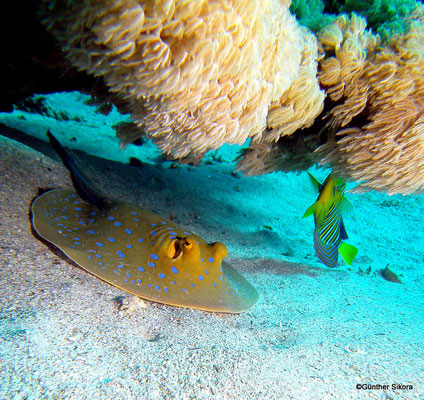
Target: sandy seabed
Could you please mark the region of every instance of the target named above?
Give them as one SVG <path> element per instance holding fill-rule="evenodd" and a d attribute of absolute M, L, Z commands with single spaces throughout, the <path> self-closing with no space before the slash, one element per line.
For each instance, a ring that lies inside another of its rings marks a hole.
<path fill-rule="evenodd" d="M 313 220 L 300 218 L 315 198 L 306 174 L 272 174 L 264 177 L 246 178 L 231 173 L 234 165 L 227 149 L 214 153 L 202 167 L 178 166 L 146 155 L 138 167 L 79 153 L 78 157 L 88 174 L 108 195 L 152 209 L 211 241 L 222 241 L 229 249 L 227 261 L 241 272 L 258 290 L 261 299 L 250 311 L 239 315 L 219 314 L 168 306 L 141 300 L 103 282 L 65 260 L 32 234 L 29 216 L 30 203 L 40 188 L 72 187 L 68 174 L 46 143 L 30 147 L 0 135 L 0 283 L 0 399 L 295 399 L 299 400 L 354 399 L 424 399 L 424 235 L 424 196 L 400 197 L 374 193 L 347 195 L 355 209 L 344 218 L 350 241 L 360 249 L 352 267 L 343 264 L 332 271 L 320 264 L 314 256 L 312 238 Z M 388 265 L 401 278 L 402 284 L 385 281 L 379 271 Z M 25 123 L 44 135 L 46 126 L 26 115 Z M 0 120 L 25 131 L 21 117 L 14 126 L 9 115 Z M 370 389 L 357 389 L 357 385 L 375 385 Z M 329 171 L 317 171 L 322 180 Z M 52 126 L 53 122 L 45 117 L 45 125 Z"/>

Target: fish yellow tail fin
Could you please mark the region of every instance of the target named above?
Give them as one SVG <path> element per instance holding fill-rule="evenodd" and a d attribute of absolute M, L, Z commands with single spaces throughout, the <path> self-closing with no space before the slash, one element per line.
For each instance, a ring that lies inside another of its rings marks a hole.
<path fill-rule="evenodd" d="M 342 257 L 347 264 L 351 265 L 353 260 L 356 256 L 358 252 L 358 250 L 355 246 L 342 242 L 339 248 L 339 252 Z"/>

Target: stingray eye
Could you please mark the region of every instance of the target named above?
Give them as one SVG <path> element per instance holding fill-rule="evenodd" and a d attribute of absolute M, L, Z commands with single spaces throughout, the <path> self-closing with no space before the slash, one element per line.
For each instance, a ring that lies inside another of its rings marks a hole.
<path fill-rule="evenodd" d="M 169 245 L 168 252 L 168 257 L 171 258 L 175 259 L 179 257 L 181 255 L 182 251 L 180 240 L 175 240 Z"/>
<path fill-rule="evenodd" d="M 187 250 L 192 248 L 193 247 L 193 243 L 190 241 L 186 239 L 184 239 L 183 244 L 182 244 L 184 249 Z"/>

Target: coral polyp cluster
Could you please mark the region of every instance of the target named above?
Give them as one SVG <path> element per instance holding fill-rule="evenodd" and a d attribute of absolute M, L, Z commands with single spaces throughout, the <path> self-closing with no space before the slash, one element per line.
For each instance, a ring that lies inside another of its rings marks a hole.
<path fill-rule="evenodd" d="M 290 138 L 280 137 L 276 143 L 252 144 L 239 160 L 238 169 L 250 176 L 279 170 L 286 171 L 297 171 L 305 169 L 316 163 L 330 166 L 341 176 L 359 183 L 355 190 L 359 192 L 371 189 L 393 194 L 408 194 L 424 192 L 424 29 L 422 8 L 418 8 L 409 20 L 409 29 L 406 34 L 393 36 L 389 42 L 383 42 L 379 36 L 366 29 L 366 20 L 354 14 L 339 16 L 317 34 L 322 52 L 318 70 L 318 78 L 327 95 L 323 112 L 314 122 L 312 129 L 297 130 Z"/>
<path fill-rule="evenodd" d="M 274 0 L 224 1 L 191 1 L 175 0 L 171 1 L 113 0 L 100 1 L 88 0 L 69 3 L 66 13 L 59 7 L 50 9 L 48 29 L 55 34 L 72 63 L 82 70 L 103 78 L 110 90 L 119 95 L 119 100 L 130 113 L 137 128 L 120 133 L 124 144 L 147 132 L 164 153 L 174 158 L 200 159 L 206 151 L 220 147 L 223 143 L 242 144 L 250 137 L 257 141 L 261 141 L 268 126 L 267 135 L 276 138 L 281 134 L 289 134 L 301 127 L 311 124 L 321 110 L 324 96 L 320 89 L 316 75 L 317 47 L 315 37 L 304 28 L 300 27 L 288 9 L 290 2 Z M 56 13 L 52 20 L 51 13 Z"/>
<path fill-rule="evenodd" d="M 392 194 L 397 193 L 406 194 L 424 192 L 424 26 L 418 22 L 412 22 L 409 31 L 406 35 L 394 37 L 387 45 L 378 46 L 379 38 L 365 29 L 366 21 L 353 15 L 350 20 L 345 17 L 337 18 L 332 25 L 318 35 L 327 52 L 333 52 L 334 56 L 326 58 L 320 64 L 319 78 L 334 106 L 325 114 L 329 121 L 327 126 L 336 132 L 335 137 L 318 149 L 319 157 L 322 164 L 330 163 L 337 171 L 361 183 L 357 190 L 374 189 Z"/>
<path fill-rule="evenodd" d="M 314 24 L 309 14 L 304 17 L 313 26 L 323 28 L 315 35 L 299 24 L 289 10 L 290 0 L 210 0 L 174 0 L 158 1 L 136 0 L 44 0 L 45 27 L 51 32 L 74 67 L 100 78 L 109 91 L 108 98 L 123 112 L 131 114 L 132 122 L 119 125 L 117 132 L 123 146 L 145 135 L 153 139 L 165 156 L 194 163 L 200 161 L 206 152 L 225 144 L 242 144 L 250 138 L 249 148 L 239 157 L 237 168 L 249 176 L 276 171 L 301 171 L 316 163 L 329 165 L 344 178 L 358 181 L 357 191 L 372 189 L 386 192 L 407 194 L 424 192 L 424 9 L 417 5 L 413 14 L 411 0 L 401 13 L 400 25 L 391 20 L 389 29 L 380 29 L 383 39 L 367 28 L 367 21 L 357 14 L 334 16 L 324 15 Z M 297 3 L 293 9 L 305 14 L 305 9 Z M 391 34 L 403 27 L 408 30 L 398 34 Z"/>

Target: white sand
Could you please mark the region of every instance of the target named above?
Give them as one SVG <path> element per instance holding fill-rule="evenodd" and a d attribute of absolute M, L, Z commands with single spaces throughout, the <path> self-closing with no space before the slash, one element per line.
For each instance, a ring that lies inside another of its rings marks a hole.
<path fill-rule="evenodd" d="M 229 248 L 228 260 L 260 291 L 260 302 L 248 312 L 240 315 L 222 315 L 143 302 L 99 280 L 57 256 L 31 233 L 28 210 L 38 188 L 71 187 L 67 172 L 61 164 L 22 144 L 0 137 L 0 237 L 1 255 L 0 278 L 2 295 L 0 299 L 0 399 L 331 399 L 424 399 L 424 393 L 424 237 L 423 196 L 412 197 L 388 196 L 381 194 L 348 195 L 355 209 L 344 218 L 350 241 L 360 249 L 352 268 L 344 265 L 330 271 L 314 257 L 312 238 L 313 220 L 300 218 L 315 198 L 306 175 L 278 174 L 255 178 L 242 178 L 231 175 L 234 150 L 227 148 L 208 158 L 209 163 L 198 168 L 191 167 L 169 168 L 171 163 L 153 163 L 157 155 L 149 147 L 129 147 L 130 153 L 150 163 L 138 168 L 79 154 L 88 172 L 110 195 L 152 208 L 211 241 L 223 241 Z M 41 137 L 48 125 L 62 139 L 59 131 L 66 131 L 66 122 L 41 117 L 32 124 L 32 115 L 27 114 L 25 119 L 3 115 L 0 120 Z M 78 147 L 92 141 L 95 124 L 107 126 L 107 119 L 93 122 L 87 110 L 79 125 Z M 378 272 L 388 264 L 401 277 L 403 284 L 388 282 Z M 389 389 L 356 390 L 357 383 L 389 385 Z M 395 383 L 414 386 L 412 390 L 390 388 Z M 120 153 L 117 148 L 109 153 L 124 160 L 128 153 Z M 117 144 L 108 132 L 108 147 Z M 327 172 L 321 171 L 316 174 L 322 179 Z M 77 106 L 71 113 L 82 112 Z"/>

